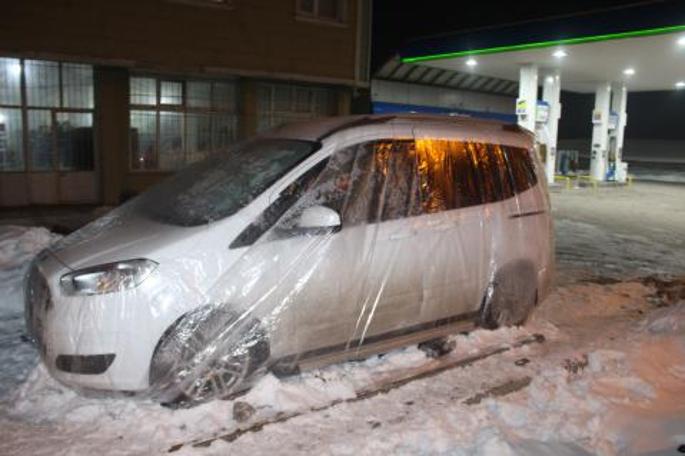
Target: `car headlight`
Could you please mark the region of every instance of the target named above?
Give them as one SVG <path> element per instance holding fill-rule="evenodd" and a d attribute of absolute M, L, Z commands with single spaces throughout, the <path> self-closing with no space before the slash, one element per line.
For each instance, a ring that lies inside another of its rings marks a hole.
<path fill-rule="evenodd" d="M 60 282 L 63 291 L 68 295 L 87 295 L 104 294 L 137 287 L 159 266 L 156 262 L 146 259 L 132 259 L 85 268 L 67 274 L 61 277 Z"/>

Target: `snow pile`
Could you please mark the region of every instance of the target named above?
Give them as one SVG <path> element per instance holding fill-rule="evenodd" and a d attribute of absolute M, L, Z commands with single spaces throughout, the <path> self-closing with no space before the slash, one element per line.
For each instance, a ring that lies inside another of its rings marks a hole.
<path fill-rule="evenodd" d="M 0 398 L 24 380 L 37 361 L 37 356 L 35 350 L 23 337 L 25 333 L 23 306 L 23 278 L 33 257 L 38 253 L 60 237 L 44 228 L 31 228 L 16 226 L 0 226 L 0 367 Z"/>
<path fill-rule="evenodd" d="M 248 422 L 271 421 L 279 417 L 294 415 L 354 398 L 358 391 L 370 386 L 378 376 L 407 371 L 424 365 L 430 361 L 417 347 L 408 347 L 380 356 L 375 356 L 363 361 L 342 363 L 280 379 L 268 373 L 246 394 L 233 400 L 217 401 L 189 409 L 172 410 L 147 401 L 137 401 L 130 398 L 116 399 L 90 398 L 82 396 L 54 381 L 43 366 L 39 365 L 9 399 L 6 418 L 53 426 L 59 422 L 60 434 L 68 435 L 77 428 L 78 432 L 96 436 L 101 444 L 117 435 L 127 435 L 132 441 L 129 451 L 160 451 L 174 443 L 213 437 L 217 433 L 232 432 L 244 426 L 232 416 L 237 402 L 249 404 L 255 411 Z M 458 347 L 453 356 L 462 357 L 479 352 L 479 347 L 505 345 L 514 337 L 528 334 L 526 330 L 513 328 L 496 332 L 477 331 L 468 335 L 454 336 Z M 160 437 L 159 441 L 151 443 L 150 435 Z"/>
<path fill-rule="evenodd" d="M 11 312 L 23 312 L 22 278 L 25 273 L 32 258 L 43 249 L 60 238 L 61 236 L 52 233 L 44 228 L 31 228 L 16 226 L 0 226 L 0 289 L 4 293 L 0 303 L 0 311 L 4 314 Z"/>
<path fill-rule="evenodd" d="M 650 316 L 638 324 L 610 349 L 596 349 L 567 362 L 562 366 L 545 368 L 534 378 L 526 392 L 515 399 L 490 400 L 487 405 L 492 419 L 517 438 L 535 440 L 577 442 L 592 453 L 609 454 L 623 453 L 638 454 L 655 451 L 672 450 L 685 443 L 685 366 L 685 303 Z"/>

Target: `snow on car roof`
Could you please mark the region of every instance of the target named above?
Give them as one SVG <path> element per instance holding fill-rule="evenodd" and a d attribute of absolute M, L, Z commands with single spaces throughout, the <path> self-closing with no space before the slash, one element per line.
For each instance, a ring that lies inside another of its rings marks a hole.
<path fill-rule="evenodd" d="M 480 119 L 464 116 L 452 116 L 421 114 L 411 114 L 375 115 L 363 115 L 328 117 L 317 119 L 290 123 L 271 130 L 262 135 L 266 137 L 271 137 L 301 139 L 315 141 L 319 141 L 328 136 L 342 130 L 377 123 L 383 123 L 414 124 L 419 123 L 442 124 L 452 124 L 468 128 L 500 131 L 504 130 L 509 132 L 522 133 L 527 132 L 517 125 L 490 119 Z"/>

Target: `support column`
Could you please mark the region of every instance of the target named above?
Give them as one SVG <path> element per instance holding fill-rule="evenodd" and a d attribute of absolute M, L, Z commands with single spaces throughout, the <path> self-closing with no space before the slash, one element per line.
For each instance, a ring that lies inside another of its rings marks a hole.
<path fill-rule="evenodd" d="M 123 68 L 96 66 L 95 71 L 95 107 L 96 143 L 96 166 L 100 169 L 98 182 L 100 187 L 101 203 L 114 206 L 120 204 L 128 191 L 126 185 L 130 157 L 129 146 L 129 74 L 127 69 Z"/>
<path fill-rule="evenodd" d="M 604 181 L 606 177 L 609 132 L 608 131 L 610 111 L 610 106 L 611 86 L 609 82 L 604 82 L 597 85 L 595 97 L 595 106 L 592 117 L 593 128 L 590 173 L 591 177 L 600 181 Z"/>
<path fill-rule="evenodd" d="M 239 102 L 237 124 L 238 122 L 238 139 L 245 139 L 255 134 L 258 127 L 258 85 L 254 80 L 246 78 L 241 78 L 238 82 L 238 90 Z"/>
<path fill-rule="evenodd" d="M 527 64 L 520 67 L 519 95 L 517 102 L 516 111 L 518 118 L 518 124 L 532 132 L 535 132 L 536 122 L 536 116 L 538 84 L 538 70 L 536 65 L 532 64 Z"/>
<path fill-rule="evenodd" d="M 615 140 L 614 149 L 616 168 L 616 180 L 619 182 L 625 182 L 627 177 L 622 171 L 622 156 L 624 140 L 624 133 L 627 122 L 627 114 L 626 110 L 627 102 L 627 88 L 625 83 L 617 83 L 612 88 L 612 109 L 618 114 L 618 122 L 614 134 Z"/>
<path fill-rule="evenodd" d="M 553 184 L 556 167 L 556 158 L 558 135 L 558 123 L 561 115 L 560 92 L 560 72 L 557 70 L 545 78 L 543 86 L 543 100 L 549 104 L 549 117 L 546 123 L 545 127 L 547 131 L 547 145 L 546 143 L 547 156 L 545 162 L 545 170 L 548 184 Z"/>

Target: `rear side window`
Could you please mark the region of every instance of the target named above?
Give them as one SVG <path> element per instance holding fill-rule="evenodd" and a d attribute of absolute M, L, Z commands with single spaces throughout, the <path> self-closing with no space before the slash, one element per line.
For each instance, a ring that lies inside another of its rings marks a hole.
<path fill-rule="evenodd" d="M 478 205 L 482 202 L 478 179 L 478 171 L 476 165 L 476 150 L 467 143 L 458 141 L 427 139 L 422 138 L 416 140 L 416 148 L 417 162 L 420 185 L 420 196 L 424 214 Z"/>
<path fill-rule="evenodd" d="M 497 190 L 498 200 L 504 200 L 513 197 L 515 193 L 507 163 L 507 158 L 504 146 L 488 144 L 486 147 L 491 159 L 493 177 Z"/>
<path fill-rule="evenodd" d="M 504 200 L 514 196 L 514 192 L 508 170 L 506 156 L 504 150 L 501 146 L 497 145 L 482 143 L 468 142 L 468 146 L 473 152 L 477 165 L 479 175 L 480 191 L 482 199 L 484 203 L 490 203 Z"/>
<path fill-rule="evenodd" d="M 536 185 L 537 183 L 537 176 L 535 170 L 535 166 L 529 151 L 523 148 L 509 147 L 504 147 L 510 172 L 511 180 L 517 193 L 520 193 Z"/>

